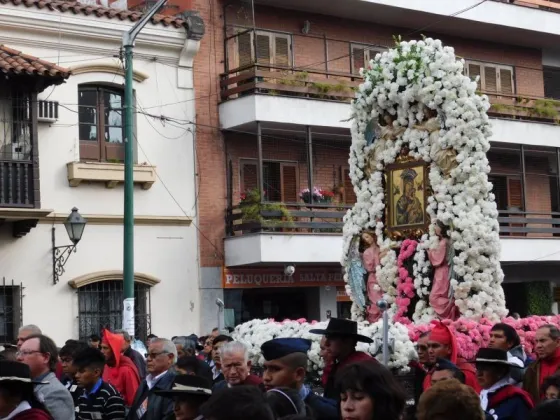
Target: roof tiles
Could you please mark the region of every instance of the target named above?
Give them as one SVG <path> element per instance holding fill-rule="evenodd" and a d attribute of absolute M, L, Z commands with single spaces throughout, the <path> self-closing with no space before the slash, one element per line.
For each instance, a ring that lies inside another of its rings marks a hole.
<path fill-rule="evenodd" d="M 46 9 L 66 13 L 82 14 L 87 16 L 94 15 L 98 17 L 105 17 L 111 19 L 127 20 L 132 22 L 136 22 L 141 18 L 143 14 L 135 11 L 115 9 L 97 5 L 82 4 L 76 1 L 60 0 L 0 0 L 0 4 L 12 4 L 18 6 L 34 7 L 38 9 Z M 185 20 L 174 16 L 154 15 L 150 21 L 154 24 L 160 24 L 164 26 L 172 26 L 178 28 L 188 26 Z"/>
<path fill-rule="evenodd" d="M 7 74 L 26 75 L 37 75 L 45 77 L 58 78 L 68 78 L 70 74 L 70 70 L 49 62 L 30 55 L 25 54 L 17 50 L 1 45 L 0 46 L 0 71 Z"/>

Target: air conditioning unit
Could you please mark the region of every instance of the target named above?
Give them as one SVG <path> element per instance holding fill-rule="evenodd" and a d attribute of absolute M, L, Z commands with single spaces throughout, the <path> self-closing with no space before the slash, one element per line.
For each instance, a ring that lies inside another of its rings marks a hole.
<path fill-rule="evenodd" d="M 58 116 L 59 106 L 58 102 L 54 101 L 49 101 L 39 100 L 37 101 L 38 109 L 38 122 L 50 123 L 58 121 Z"/>

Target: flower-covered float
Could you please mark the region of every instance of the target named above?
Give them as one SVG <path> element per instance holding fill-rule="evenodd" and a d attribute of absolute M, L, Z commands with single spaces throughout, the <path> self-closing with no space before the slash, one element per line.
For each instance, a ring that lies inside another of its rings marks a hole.
<path fill-rule="evenodd" d="M 452 48 L 443 46 L 441 41 L 428 38 L 420 41 L 397 42 L 396 47 L 376 56 L 361 73 L 364 79 L 351 106 L 352 140 L 350 151 L 350 177 L 358 200 L 344 218 L 342 264 L 344 268 L 347 293 L 352 299 L 352 317 L 358 321 L 361 334 L 374 338 L 373 345 L 359 344 L 360 349 L 380 358 L 383 323 L 377 302 L 383 298 L 389 305 L 389 337 L 391 352 L 389 367 L 399 371 L 406 371 L 409 363 L 416 355 L 414 344 L 420 334 L 429 329 L 430 320 L 443 319 L 456 332 L 460 355 L 470 361 L 479 347 L 487 345 L 490 326 L 501 319 L 518 330 L 527 352 L 532 353 L 535 329 L 546 323 L 560 325 L 560 316 L 534 317 L 518 320 L 507 318 L 502 282 L 498 214 L 488 177 L 490 167 L 486 154 L 489 149 L 490 125 L 487 113 L 489 106 L 487 97 L 476 94 L 477 83 L 464 74 L 464 62 L 457 59 Z M 302 337 L 314 340 L 309 360 L 312 368 L 320 372 L 319 337 L 308 333 L 312 326 L 304 320 L 277 322 L 269 320 L 254 320 L 236 327 L 234 337 L 248 344 L 254 364 L 261 364 L 260 344 L 275 337 Z"/>

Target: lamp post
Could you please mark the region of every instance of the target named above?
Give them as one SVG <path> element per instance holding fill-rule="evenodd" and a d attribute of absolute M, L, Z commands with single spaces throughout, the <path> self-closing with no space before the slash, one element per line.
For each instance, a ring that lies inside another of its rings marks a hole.
<path fill-rule="evenodd" d="M 389 358 L 389 332 L 388 311 L 387 313 L 388 307 L 388 302 L 384 300 L 380 300 L 376 303 L 378 307 L 382 313 L 383 321 L 383 332 L 382 351 L 383 365 L 388 366 Z"/>
<path fill-rule="evenodd" d="M 65 228 L 72 245 L 56 246 L 55 235 L 55 227 L 53 226 L 51 231 L 52 247 L 53 277 L 53 284 L 58 284 L 59 278 L 65 271 L 64 267 L 71 254 L 76 251 L 76 247 L 82 237 L 87 222 L 88 221 L 81 216 L 76 207 L 74 207 L 64 223 Z"/>

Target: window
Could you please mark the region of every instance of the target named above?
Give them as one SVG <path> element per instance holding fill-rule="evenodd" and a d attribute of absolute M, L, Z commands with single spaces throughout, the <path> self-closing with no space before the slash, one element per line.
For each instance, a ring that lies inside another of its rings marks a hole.
<path fill-rule="evenodd" d="M 30 161 L 32 152 L 32 125 L 30 111 L 31 98 L 30 95 L 8 90 L 0 96 L 0 128 L 2 135 L 0 138 L 0 160 Z"/>
<path fill-rule="evenodd" d="M 4 278 L 0 283 L 0 343 L 9 343 L 14 341 L 17 337 L 18 330 L 21 325 L 21 302 L 22 294 L 21 296 L 22 284 L 18 285 L 13 282 L 8 283 Z"/>
<path fill-rule="evenodd" d="M 342 184 L 344 192 L 343 197 L 344 204 L 352 205 L 356 203 L 357 199 L 349 174 L 349 168 L 342 167 L 341 170 L 342 180 Z"/>
<path fill-rule="evenodd" d="M 124 121 L 123 117 L 124 95 L 122 90 L 105 86 L 98 86 L 84 85 L 79 87 L 79 128 L 80 150 L 80 159 L 84 161 L 124 161 Z"/>
<path fill-rule="evenodd" d="M 92 334 L 99 334 L 104 327 L 112 330 L 122 328 L 122 307 L 124 296 L 122 279 L 91 283 L 78 288 L 79 324 L 79 339 L 85 339 Z M 134 285 L 135 305 L 135 337 L 144 341 L 150 333 L 150 321 L 151 317 L 150 310 L 150 286 L 136 281 Z"/>
<path fill-rule="evenodd" d="M 560 99 L 560 68 L 554 67 L 544 67 L 543 70 L 544 87 L 545 93 L 545 97 L 549 98 Z"/>
<path fill-rule="evenodd" d="M 299 170 L 297 163 L 289 162 L 263 161 L 263 170 L 265 199 L 268 201 L 279 202 L 294 203 L 299 201 Z M 241 160 L 240 169 L 241 191 L 247 191 L 258 187 L 258 169 L 257 160 Z"/>
<path fill-rule="evenodd" d="M 466 61 L 466 73 L 473 81 L 478 76 L 480 76 L 478 83 L 478 89 L 484 92 L 493 92 L 507 94 L 515 94 L 513 75 L 513 67 L 511 66 L 491 64 L 487 63 L 472 61 Z"/>
<path fill-rule="evenodd" d="M 277 33 L 262 31 L 256 31 L 256 54 L 254 51 L 254 31 L 241 32 L 237 37 L 237 51 L 238 59 L 237 67 L 244 67 L 255 63 L 266 65 L 273 67 L 290 67 L 292 63 L 291 49 L 292 45 L 291 35 L 282 33 Z"/>
<path fill-rule="evenodd" d="M 352 74 L 359 74 L 360 69 L 367 67 L 370 60 L 374 58 L 377 53 L 382 51 L 378 48 L 370 45 L 364 44 L 359 44 L 353 43 L 350 44 L 351 54 L 351 58 Z"/>

